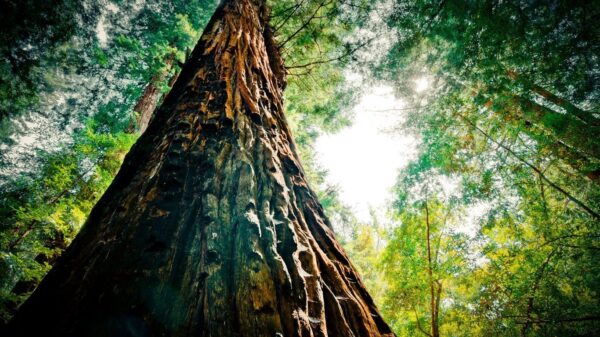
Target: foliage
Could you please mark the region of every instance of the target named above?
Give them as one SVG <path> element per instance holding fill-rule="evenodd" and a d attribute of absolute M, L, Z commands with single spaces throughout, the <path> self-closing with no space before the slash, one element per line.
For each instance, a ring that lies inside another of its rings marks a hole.
<path fill-rule="evenodd" d="M 434 335 L 432 323 L 431 289 L 440 289 L 439 335 L 462 336 L 593 336 L 600 331 L 598 305 L 598 251 L 600 196 L 598 185 L 598 86 L 597 29 L 589 20 L 598 14 L 598 6 L 589 2 L 552 1 L 548 2 L 491 2 L 405 1 L 392 1 L 395 11 L 387 18 L 388 28 L 398 36 L 386 59 L 372 68 L 376 77 L 392 82 L 400 94 L 412 105 L 407 111 L 407 122 L 398 129 L 417 134 L 421 138 L 420 155 L 399 175 L 394 206 L 398 227 L 384 237 L 389 240 L 375 269 L 367 273 L 366 278 L 384 277 L 383 313 L 399 335 Z M 432 278 L 428 274 L 426 222 L 429 217 L 436 258 L 432 260 Z M 415 90 L 415 80 L 429 79 L 431 89 L 421 93 Z"/>
<path fill-rule="evenodd" d="M 285 96 L 286 112 L 305 171 L 365 283 L 398 335 L 434 335 L 434 325 L 441 336 L 592 336 L 600 333 L 599 290 L 600 185 L 599 42 L 598 24 L 599 3 L 591 1 L 437 1 L 285 0 L 272 2 L 271 21 L 289 73 Z M 25 299 L 80 228 L 93 205 L 111 181 L 136 135 L 125 132 L 135 117 L 131 109 L 145 87 L 165 71 L 174 74 L 189 53 L 214 8 L 214 1 L 156 1 L 136 9 L 134 1 L 116 1 L 120 12 L 131 13 L 130 24 L 111 24 L 108 43 L 100 43 L 93 29 L 101 20 L 98 1 L 72 2 L 64 0 L 49 8 L 33 2 L 8 2 L 12 12 L 29 7 L 27 22 L 17 15 L 2 23 L 0 69 L 0 136 L 4 145 L 11 144 L 20 116 L 48 101 L 45 95 L 63 90 L 62 73 L 83 73 L 92 78 L 104 78 L 79 106 L 71 105 L 64 118 L 80 121 L 68 143 L 41 151 L 41 165 L 30 174 L 18 174 L 0 195 L 0 298 L 2 319 L 8 319 L 19 303 Z M 316 162 L 313 146 L 319 134 L 336 131 L 350 124 L 349 106 L 355 102 L 358 89 L 344 80 L 349 69 L 391 84 L 409 104 L 406 123 L 397 127 L 400 132 L 411 132 L 421 138 L 419 156 L 400 172 L 389 212 L 396 225 L 393 229 L 380 226 L 375 213 L 370 224 L 359 223 L 339 200 L 336 187 L 326 185 L 325 172 Z M 359 57 L 358 51 L 377 54 L 364 30 L 376 16 L 383 25 L 374 34 L 385 37 L 392 46 L 384 58 Z M 428 79 L 428 91 L 415 91 L 415 81 Z M 104 14 L 107 22 L 120 22 L 121 16 Z M 63 119 L 50 106 L 44 113 Z M 370 61 L 370 69 L 356 69 Z M 166 80 L 156 84 L 167 90 Z"/>
<path fill-rule="evenodd" d="M 505 127 L 534 139 L 538 145 L 583 175 L 595 176 L 600 166 L 599 142 L 598 89 L 596 78 L 600 67 L 598 60 L 598 30 L 589 20 L 600 12 L 600 8 L 596 3 L 564 1 L 541 2 L 511 1 L 496 4 L 492 2 L 416 2 L 394 1 L 396 10 L 387 23 L 399 36 L 388 57 L 376 70 L 382 76 L 396 82 L 399 91 L 412 92 L 412 81 L 421 76 L 429 76 L 435 84 L 429 96 L 435 100 L 454 97 L 474 106 L 479 118 L 488 118 Z"/>
<path fill-rule="evenodd" d="M 38 101 L 38 90 L 48 84 L 39 82 L 44 81 L 42 68 L 52 61 L 54 53 L 60 53 L 62 47 L 75 33 L 78 27 L 76 14 L 83 12 L 81 3 L 77 1 L 66 0 L 52 2 L 26 1 L 5 1 L 0 4 L 0 12 L 4 13 L 0 25 L 0 70 L 0 123 L 9 115 L 16 115 Z"/>
<path fill-rule="evenodd" d="M 359 0 L 335 1 L 337 0 L 309 1 L 288 0 L 273 2 L 271 23 L 281 49 L 288 73 L 288 82 L 285 92 L 287 116 L 291 123 L 297 143 L 308 148 L 321 131 L 334 132 L 349 124 L 348 108 L 355 102 L 357 89 L 345 82 L 344 66 L 350 63 L 354 52 L 363 45 L 365 41 L 352 41 L 351 37 L 357 32 L 357 25 L 368 13 L 368 9 L 354 10 L 363 2 Z"/>
<path fill-rule="evenodd" d="M 46 154 L 46 162 L 37 178 L 20 180 L 11 191 L 0 196 L 0 216 L 2 220 L 0 232 L 0 267 L 2 271 L 0 280 L 1 316 L 3 320 L 8 319 L 19 303 L 25 299 L 49 269 L 54 261 L 72 240 L 86 219 L 91 209 L 111 182 L 128 150 L 136 139 L 136 135 L 121 132 L 111 133 L 100 131 L 106 127 L 93 120 L 86 128 L 76 135 L 76 141 L 73 146 L 64 149 L 56 153 Z"/>

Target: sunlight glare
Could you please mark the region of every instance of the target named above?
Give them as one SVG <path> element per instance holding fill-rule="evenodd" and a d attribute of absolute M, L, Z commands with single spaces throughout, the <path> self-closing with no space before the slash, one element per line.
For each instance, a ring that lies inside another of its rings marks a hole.
<path fill-rule="evenodd" d="M 416 79 L 415 82 L 415 90 L 417 93 L 421 93 L 425 91 L 429 88 L 430 82 L 429 78 L 425 76 Z"/>
<path fill-rule="evenodd" d="M 391 128 L 399 124 L 404 118 L 402 110 L 404 103 L 396 98 L 391 87 L 387 86 L 379 86 L 370 89 L 354 108 L 355 115 L 352 125 L 335 134 L 326 134 L 319 137 L 316 143 L 317 159 L 320 165 L 328 171 L 327 182 L 340 187 L 340 199 L 352 208 L 359 221 L 370 223 L 372 219 L 368 208 L 384 210 L 387 202 L 392 198 L 391 189 L 396 181 L 398 170 L 406 165 L 416 155 L 417 147 L 417 140 L 413 135 L 401 134 L 397 132 L 389 132 Z"/>

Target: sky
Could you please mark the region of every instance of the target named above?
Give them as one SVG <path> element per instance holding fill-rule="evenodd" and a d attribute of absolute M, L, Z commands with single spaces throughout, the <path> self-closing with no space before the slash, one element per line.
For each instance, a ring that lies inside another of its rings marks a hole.
<path fill-rule="evenodd" d="M 394 96 L 392 87 L 386 85 L 373 87 L 365 91 L 360 101 L 353 108 L 354 117 L 352 125 L 334 134 L 323 134 L 317 140 L 315 146 L 318 165 L 327 170 L 326 183 L 339 187 L 339 196 L 342 202 L 351 208 L 358 220 L 364 223 L 372 223 L 370 208 L 374 210 L 380 222 L 387 223 L 393 222 L 385 212 L 388 204 L 393 199 L 392 190 L 400 170 L 417 157 L 418 136 L 399 130 L 393 131 L 404 119 L 404 102 Z M 490 206 L 488 203 L 476 203 L 467 208 L 460 221 L 452 227 L 453 231 L 463 233 L 473 237 L 477 233 L 479 218 L 484 215 Z M 447 195 L 453 194 L 459 185 L 457 181 L 447 178 L 440 181 Z M 431 81 L 426 76 L 415 80 L 415 92 L 423 92 L 427 90 Z"/>
<path fill-rule="evenodd" d="M 388 86 L 376 86 L 367 90 L 358 103 L 353 109 L 354 117 L 352 125 L 334 134 L 323 134 L 317 140 L 315 146 L 317 154 L 316 158 L 320 166 L 328 171 L 326 178 L 327 183 L 338 186 L 341 201 L 350 206 L 359 221 L 369 223 L 371 219 L 368 207 L 378 210 L 384 210 L 387 203 L 392 197 L 391 190 L 397 178 L 398 170 L 404 167 L 415 157 L 418 140 L 414 135 L 390 132 L 393 127 L 398 125 L 404 118 L 402 111 L 393 109 L 402 109 L 404 103 L 394 96 L 392 88 Z M 425 90 L 426 84 L 422 81 L 417 83 L 420 89 Z"/>

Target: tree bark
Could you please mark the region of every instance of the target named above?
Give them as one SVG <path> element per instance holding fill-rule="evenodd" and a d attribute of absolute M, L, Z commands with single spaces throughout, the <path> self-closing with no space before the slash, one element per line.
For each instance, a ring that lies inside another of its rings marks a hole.
<path fill-rule="evenodd" d="M 600 126 L 600 120 L 596 117 L 595 117 L 593 112 L 584 110 L 579 108 L 569 101 L 558 96 L 546 89 L 530 81 L 526 80 L 515 71 L 510 70 L 506 71 L 510 79 L 520 83 L 529 88 L 532 92 L 537 94 L 552 103 L 564 109 L 565 112 L 572 115 L 591 127 Z"/>
<path fill-rule="evenodd" d="M 433 266 L 431 246 L 431 227 L 429 214 L 428 199 L 426 192 L 425 209 L 426 239 L 427 251 L 427 268 L 430 290 L 430 305 L 431 327 L 431 337 L 439 337 L 439 320 L 438 316 L 439 300 L 441 293 L 441 288 L 438 284 L 438 290 L 436 291 L 437 280 L 434 280 L 433 273 Z"/>
<path fill-rule="evenodd" d="M 561 114 L 528 99 L 515 95 L 514 100 L 516 105 L 520 106 L 525 120 L 543 127 L 551 133 L 557 140 L 565 143 L 582 153 L 596 160 L 600 160 L 600 151 L 597 140 L 600 135 L 600 128 L 593 126 L 588 126 L 577 119 L 565 114 Z"/>
<path fill-rule="evenodd" d="M 144 90 L 140 98 L 134 107 L 133 111 L 136 115 L 134 120 L 130 123 L 128 130 L 129 133 L 134 133 L 137 129 L 140 134 L 145 132 L 152 118 L 161 97 L 161 89 L 157 86 L 163 83 L 168 75 L 174 61 L 175 56 L 174 52 L 167 57 L 165 61 L 166 69 L 162 70 L 153 77 Z M 174 85 L 174 81 L 169 80 L 169 89 Z M 178 75 L 177 71 L 172 77 L 176 79 Z"/>
<path fill-rule="evenodd" d="M 79 235 L 8 326 L 10 336 L 291 336 L 394 336 L 383 321 L 357 273 L 338 243 L 315 195 L 308 186 L 282 109 L 282 94 L 285 84 L 285 70 L 267 23 L 268 9 L 258 0 L 228 0 L 219 6 L 173 88 L 146 131 L 128 154 L 117 177 L 93 210 Z"/>

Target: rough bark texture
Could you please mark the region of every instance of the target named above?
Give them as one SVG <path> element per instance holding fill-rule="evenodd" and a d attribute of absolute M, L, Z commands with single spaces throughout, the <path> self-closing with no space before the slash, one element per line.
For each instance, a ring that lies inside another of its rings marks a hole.
<path fill-rule="evenodd" d="M 255 0 L 229 0 L 219 7 L 169 95 L 146 131 L 128 155 L 118 176 L 94 209 L 81 233 L 9 325 L 10 336 L 325 336 L 392 336 L 348 258 L 337 242 L 315 194 L 309 189 L 282 111 L 282 93 L 285 83 L 283 65 L 266 22 L 267 9 Z"/>

